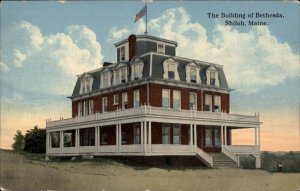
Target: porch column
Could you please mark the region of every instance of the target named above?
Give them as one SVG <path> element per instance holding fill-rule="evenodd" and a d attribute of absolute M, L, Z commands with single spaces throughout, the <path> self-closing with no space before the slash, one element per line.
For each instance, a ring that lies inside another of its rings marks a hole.
<path fill-rule="evenodd" d="M 189 140 L 190 138 L 189 142 L 191 150 L 192 152 L 193 140 L 193 124 L 190 124 L 190 126 L 189 133 L 190 135 Z"/>
<path fill-rule="evenodd" d="M 143 149 L 144 143 L 143 145 L 144 141 L 144 135 L 143 137 L 144 133 L 144 125 L 143 127 L 144 124 L 142 120 L 141 123 L 141 150 L 143 153 L 144 150 Z"/>
<path fill-rule="evenodd" d="M 63 131 L 60 131 L 60 154 L 62 154 L 63 144 L 64 140 L 63 139 Z"/>
<path fill-rule="evenodd" d="M 121 124 L 117 124 L 119 125 L 119 153 L 122 149 L 122 128 Z"/>
<path fill-rule="evenodd" d="M 152 142 L 151 127 L 151 121 L 149 121 L 148 124 L 148 146 L 149 150 L 147 151 L 151 152 L 152 148 L 151 147 Z"/>
<path fill-rule="evenodd" d="M 221 127 L 221 146 L 222 148 L 224 143 L 223 142 L 224 138 L 223 135 L 224 137 L 223 129 L 223 125 L 221 125 L 220 129 Z"/>
<path fill-rule="evenodd" d="M 197 128 L 196 124 L 193 124 L 194 128 L 194 144 L 196 148 L 197 146 Z"/>
<path fill-rule="evenodd" d="M 119 150 L 119 127 L 117 123 L 116 125 L 116 152 L 120 151 Z"/>
<path fill-rule="evenodd" d="M 96 131 L 95 136 L 95 144 L 96 150 L 98 153 L 99 141 L 99 126 L 96 126 L 95 129 L 95 133 Z"/>
<path fill-rule="evenodd" d="M 258 128 L 258 146 L 260 152 L 260 126 L 256 127 Z"/>
<path fill-rule="evenodd" d="M 79 129 L 76 129 L 75 132 L 75 136 L 76 136 L 75 140 L 75 144 L 77 152 L 78 154 L 79 152 L 79 145 L 80 147 L 79 140 L 80 142 L 79 137 Z"/>
<path fill-rule="evenodd" d="M 102 127 L 98 126 L 98 141 L 97 150 L 99 153 L 99 148 L 101 144 L 101 128 Z"/>
<path fill-rule="evenodd" d="M 260 154 L 258 155 L 254 155 L 255 159 L 255 167 L 257 168 L 261 168 L 261 155 Z"/>
<path fill-rule="evenodd" d="M 145 153 L 147 150 L 147 121 L 144 121 L 144 147 L 143 148 Z"/>
<path fill-rule="evenodd" d="M 48 152 L 49 149 L 49 134 L 46 130 L 46 155 L 49 151 Z"/>
<path fill-rule="evenodd" d="M 227 146 L 227 126 L 225 126 L 225 146 Z"/>
<path fill-rule="evenodd" d="M 255 144 L 253 145 L 257 146 L 257 127 L 254 128 L 255 140 Z"/>

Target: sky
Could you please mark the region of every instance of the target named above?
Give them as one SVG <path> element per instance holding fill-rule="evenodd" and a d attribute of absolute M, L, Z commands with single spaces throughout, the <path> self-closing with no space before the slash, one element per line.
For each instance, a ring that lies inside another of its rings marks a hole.
<path fill-rule="evenodd" d="M 259 112 L 262 123 L 261 128 L 261 149 L 269 151 L 300 151 L 299 102 L 300 85 L 299 40 L 299 3 L 291 1 L 268 1 L 264 2 L 252 1 L 243 2 L 229 1 L 210 2 L 206 1 L 153 1 L 148 4 L 148 34 L 179 42 L 176 55 L 223 65 L 229 87 L 235 90 L 231 92 L 231 112 L 236 113 L 253 115 Z M 10 149 L 13 142 L 13 137 L 18 129 L 24 133 L 36 125 L 44 129 L 46 119 L 56 120 L 62 116 L 66 118 L 71 117 L 71 100 L 66 97 L 71 95 L 76 81 L 76 75 L 101 67 L 104 61 L 116 62 L 116 51 L 113 44 L 127 37 L 131 34 L 143 34 L 145 30 L 145 17 L 134 23 L 135 15 L 144 7 L 144 2 L 140 1 L 10 1 L 1 1 L 1 8 L 1 114 L 1 135 L 0 148 Z M 233 144 L 253 144 L 254 131 L 251 129 L 233 131 Z M 246 26 L 231 26 L 225 25 L 226 21 L 244 22 Z M 263 22 L 268 25 L 249 26 L 250 20 Z M 258 15 L 274 14 L 280 17 L 271 18 L 255 17 Z M 209 18 L 208 13 L 218 14 L 219 18 Z M 229 16 L 232 18 L 222 18 L 222 13 Z M 245 18 L 232 17 L 245 14 Z"/>

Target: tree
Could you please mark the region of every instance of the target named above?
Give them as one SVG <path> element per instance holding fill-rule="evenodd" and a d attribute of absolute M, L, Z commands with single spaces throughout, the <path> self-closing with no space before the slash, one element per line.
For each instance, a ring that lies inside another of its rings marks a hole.
<path fill-rule="evenodd" d="M 45 153 L 46 151 L 46 130 L 44 129 L 38 128 L 38 126 L 34 126 L 34 128 L 30 130 L 29 129 L 25 135 L 25 144 L 24 151 L 35 153 Z"/>
<path fill-rule="evenodd" d="M 21 134 L 23 133 L 19 130 L 17 130 L 15 135 L 13 139 L 14 139 L 14 143 L 11 145 L 13 150 L 18 151 L 22 151 L 24 148 L 25 141 L 24 140 L 24 135 Z"/>

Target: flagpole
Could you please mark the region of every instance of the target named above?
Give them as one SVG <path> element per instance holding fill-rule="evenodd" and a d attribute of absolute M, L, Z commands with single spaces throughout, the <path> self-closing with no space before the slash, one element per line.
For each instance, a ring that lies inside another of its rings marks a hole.
<path fill-rule="evenodd" d="M 145 6 L 146 6 L 146 19 L 145 32 L 144 31 L 145 35 L 147 35 L 148 31 L 147 33 L 147 16 L 148 12 L 147 7 L 147 2 Z"/>

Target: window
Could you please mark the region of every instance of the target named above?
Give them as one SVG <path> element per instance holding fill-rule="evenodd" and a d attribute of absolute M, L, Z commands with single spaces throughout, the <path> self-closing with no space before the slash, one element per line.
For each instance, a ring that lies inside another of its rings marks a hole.
<path fill-rule="evenodd" d="M 88 74 L 84 74 L 82 78 L 81 76 L 81 84 L 80 93 L 83 94 L 81 93 L 86 93 L 91 92 L 92 88 L 93 80 L 93 76 L 92 76 Z"/>
<path fill-rule="evenodd" d="M 126 144 L 126 132 L 122 132 L 122 144 Z"/>
<path fill-rule="evenodd" d="M 123 67 L 121 70 L 121 82 L 124 83 L 127 81 L 127 67 Z"/>
<path fill-rule="evenodd" d="M 68 131 L 63 131 L 64 145 L 64 147 L 75 147 L 75 130 L 66 130 Z"/>
<path fill-rule="evenodd" d="M 83 113 L 82 102 L 79 102 L 78 105 L 78 116 L 83 116 Z"/>
<path fill-rule="evenodd" d="M 196 67 L 191 67 L 190 70 L 190 82 L 192 82 L 196 83 L 197 82 L 196 77 Z"/>
<path fill-rule="evenodd" d="M 180 137 L 181 131 L 180 124 L 174 124 L 173 127 L 173 144 L 180 144 Z"/>
<path fill-rule="evenodd" d="M 205 130 L 205 146 L 212 146 L 212 129 L 209 127 L 208 126 Z"/>
<path fill-rule="evenodd" d="M 179 77 L 178 70 L 177 72 L 178 62 L 176 62 L 173 58 L 170 58 L 166 59 L 163 63 L 164 72 L 163 77 L 165 79 L 169 79 L 180 80 Z"/>
<path fill-rule="evenodd" d="M 134 144 L 140 144 L 140 127 L 138 123 L 134 124 Z"/>
<path fill-rule="evenodd" d="M 220 96 L 214 96 L 214 112 L 220 112 L 221 111 Z"/>
<path fill-rule="evenodd" d="M 130 63 L 131 67 L 131 80 L 135 80 L 140 79 L 143 77 L 143 72 L 144 62 L 141 58 L 137 57 L 134 57 Z"/>
<path fill-rule="evenodd" d="M 140 64 L 136 64 L 134 65 L 133 66 L 133 78 L 134 80 L 139 79 L 140 73 Z"/>
<path fill-rule="evenodd" d="M 95 128 L 93 127 L 91 128 L 84 128 L 79 130 L 80 142 L 80 146 L 95 146 Z"/>
<path fill-rule="evenodd" d="M 212 96 L 208 94 L 205 94 L 205 100 L 204 111 L 211 111 L 212 103 Z"/>
<path fill-rule="evenodd" d="M 120 49 L 120 57 L 121 61 L 124 61 L 125 59 L 125 46 L 122 46 Z"/>
<path fill-rule="evenodd" d="M 114 74 L 115 76 L 114 81 L 115 86 L 116 85 L 120 83 L 120 76 L 119 71 L 115 71 Z"/>
<path fill-rule="evenodd" d="M 84 115 L 89 115 L 89 112 L 88 103 L 89 105 L 88 101 L 85 101 L 83 102 L 84 106 Z"/>
<path fill-rule="evenodd" d="M 58 131 L 56 132 L 51 132 L 50 134 L 51 148 L 59 148 L 60 146 L 60 132 Z"/>
<path fill-rule="evenodd" d="M 158 43 L 157 46 L 157 52 L 163 54 L 165 54 L 165 45 L 160 43 Z"/>
<path fill-rule="evenodd" d="M 134 93 L 134 106 L 135 108 L 140 106 L 140 91 L 139 90 L 135 90 Z"/>
<path fill-rule="evenodd" d="M 165 108 L 169 108 L 170 104 L 169 105 L 170 101 L 170 97 L 169 90 L 165 89 L 163 89 L 162 92 L 162 107 Z"/>
<path fill-rule="evenodd" d="M 175 77 L 175 64 L 171 63 L 168 65 L 168 79 L 174 79 Z"/>
<path fill-rule="evenodd" d="M 216 79 L 215 74 L 217 74 L 213 71 L 211 71 L 210 74 L 210 85 L 216 85 Z"/>
<path fill-rule="evenodd" d="M 103 105 L 102 109 L 103 113 L 106 112 L 108 112 L 108 106 L 107 97 L 103 97 L 102 100 L 102 107 Z"/>
<path fill-rule="evenodd" d="M 220 139 L 221 135 L 220 132 L 220 128 L 215 128 L 214 131 L 214 142 L 215 146 L 220 146 Z"/>
<path fill-rule="evenodd" d="M 94 113 L 94 101 L 93 100 L 89 100 L 89 113 L 90 115 Z"/>
<path fill-rule="evenodd" d="M 189 97 L 189 109 L 192 110 L 197 110 L 197 103 L 196 102 L 197 98 L 197 94 L 194 92 L 190 92 Z"/>
<path fill-rule="evenodd" d="M 116 105 L 118 105 L 119 101 L 119 95 L 118 94 L 114 94 L 114 100 L 113 104 Z"/>
<path fill-rule="evenodd" d="M 127 109 L 128 107 L 128 100 L 127 93 L 122 93 L 122 109 Z"/>
<path fill-rule="evenodd" d="M 181 107 L 181 96 L 180 91 L 174 90 L 173 93 L 173 108 L 178 109 L 182 108 Z"/>
<path fill-rule="evenodd" d="M 162 127 L 162 144 L 167 144 L 171 143 L 169 141 L 170 128 L 170 124 L 163 124 Z"/>
<path fill-rule="evenodd" d="M 104 87 L 108 87 L 108 79 L 109 81 L 108 77 L 108 73 L 104 73 L 103 76 L 103 84 L 102 82 L 103 86 Z"/>
<path fill-rule="evenodd" d="M 108 141 L 107 138 L 108 140 L 107 133 L 102 133 L 101 136 L 101 145 L 105 145 L 109 142 Z"/>

